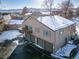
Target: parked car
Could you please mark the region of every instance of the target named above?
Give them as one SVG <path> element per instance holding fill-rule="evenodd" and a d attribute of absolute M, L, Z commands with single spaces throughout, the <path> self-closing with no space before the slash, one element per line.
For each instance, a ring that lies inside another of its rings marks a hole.
<path fill-rule="evenodd" d="M 73 44 L 66 44 L 65 46 L 59 49 L 56 53 L 52 53 L 51 55 L 52 57 L 56 57 L 58 59 L 73 59 L 77 53 L 78 51 L 77 50 L 77 46 Z"/>

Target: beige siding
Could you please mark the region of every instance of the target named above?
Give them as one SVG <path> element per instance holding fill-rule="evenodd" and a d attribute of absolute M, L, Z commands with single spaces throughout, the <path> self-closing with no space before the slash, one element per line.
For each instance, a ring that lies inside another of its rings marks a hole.
<path fill-rule="evenodd" d="M 72 36 L 74 30 L 70 27 L 72 27 L 75 28 L 72 26 L 68 26 L 68 27 L 61 29 L 55 32 L 56 40 L 55 38 L 56 42 L 55 47 L 56 49 L 54 50 L 56 50 L 63 46 L 66 42 L 66 37 L 68 41 L 70 38 L 70 36 Z"/>
<path fill-rule="evenodd" d="M 53 45 L 54 44 L 55 45 L 54 32 L 52 30 L 42 24 L 40 24 L 37 20 L 31 19 L 31 20 L 28 20 L 24 22 L 23 25 L 29 25 L 33 27 L 33 34 L 35 37 L 37 37 L 41 39 L 45 42 L 46 41 L 50 43 Z M 46 30 L 46 31 L 50 32 L 50 35 L 49 36 L 46 36 L 46 35 L 45 36 L 43 32 Z M 43 47 L 46 46 L 44 45 Z M 38 29 L 39 29 L 39 30 Z M 43 44 L 44 44 L 44 43 Z M 52 46 L 53 47 L 53 46 Z M 53 48 L 52 48 L 53 49 Z"/>
<path fill-rule="evenodd" d="M 73 35 L 74 35 L 74 34 L 76 31 L 76 24 L 71 25 L 71 26 L 70 30 L 71 28 L 70 34 Z"/>
<path fill-rule="evenodd" d="M 55 51 L 61 47 L 65 44 L 65 39 L 67 38 L 68 40 L 69 36 L 71 36 L 73 32 L 71 28 L 71 26 L 69 26 L 65 28 L 60 29 L 56 31 L 54 31 L 50 29 L 46 26 L 42 24 L 36 20 L 31 18 L 32 19 L 29 19 L 22 24 L 25 25 L 29 25 L 33 27 L 33 35 L 36 37 L 40 38 L 45 41 L 49 42 L 53 44 L 54 51 Z M 45 31 L 45 30 L 51 33 L 51 35 L 49 36 L 45 36 L 43 32 Z M 72 28 L 74 28 L 73 25 Z"/>
<path fill-rule="evenodd" d="M 56 50 L 61 47 L 65 44 L 65 38 L 64 29 L 59 29 L 61 30 L 56 31 L 56 46 L 55 44 L 56 49 L 54 50 Z"/>
<path fill-rule="evenodd" d="M 32 20 L 28 20 L 24 22 L 24 25 L 29 25 L 33 27 L 33 35 L 40 38 L 52 43 L 54 40 L 54 32 L 45 26 L 44 26 L 37 21 L 38 20 L 30 19 Z M 45 30 L 51 33 L 52 36 L 46 36 L 43 34 L 44 30 Z M 35 28 L 38 28 L 39 30 L 39 32 L 35 31 Z"/>

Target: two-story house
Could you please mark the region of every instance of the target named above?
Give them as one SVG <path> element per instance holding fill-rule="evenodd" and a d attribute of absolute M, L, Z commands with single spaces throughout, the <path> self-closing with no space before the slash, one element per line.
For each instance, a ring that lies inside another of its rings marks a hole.
<path fill-rule="evenodd" d="M 23 22 L 24 27 L 25 26 L 28 26 L 28 29 L 31 29 L 32 31 L 31 39 L 32 37 L 31 41 L 32 41 L 43 48 L 49 51 L 56 51 L 66 43 L 69 39 L 69 37 L 75 34 L 75 23 L 69 20 L 57 15 L 53 15 L 55 16 L 42 16 L 37 18 L 35 17 L 30 17 L 29 19 L 25 19 L 27 20 Z"/>

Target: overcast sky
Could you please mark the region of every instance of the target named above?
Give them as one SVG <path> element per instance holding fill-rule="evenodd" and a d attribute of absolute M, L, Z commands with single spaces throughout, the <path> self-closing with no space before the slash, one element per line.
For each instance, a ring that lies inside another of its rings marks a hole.
<path fill-rule="evenodd" d="M 42 5 L 44 0 L 1 0 L 2 4 L 1 2 L 0 8 L 5 9 L 20 9 L 21 7 L 21 9 L 25 6 L 29 7 L 30 8 L 39 8 L 44 7 Z M 58 7 L 58 4 L 62 2 L 64 0 L 54 0 L 54 7 Z M 75 6 L 79 6 L 79 0 L 71 0 L 71 1 Z"/>

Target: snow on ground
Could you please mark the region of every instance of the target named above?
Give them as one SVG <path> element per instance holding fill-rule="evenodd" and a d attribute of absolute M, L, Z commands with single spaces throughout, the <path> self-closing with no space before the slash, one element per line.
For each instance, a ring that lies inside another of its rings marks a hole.
<path fill-rule="evenodd" d="M 16 38 L 22 34 L 23 33 L 21 33 L 17 30 L 7 30 L 9 31 L 5 31 L 1 33 L 0 38 L 0 42 L 4 42 L 2 41 L 9 39 L 7 40 L 11 40 L 15 38 Z"/>
<path fill-rule="evenodd" d="M 24 20 L 13 19 L 9 21 L 9 24 L 22 24 Z"/>
<path fill-rule="evenodd" d="M 56 53 L 50 55 L 58 58 L 64 59 L 63 56 L 70 57 L 70 54 L 73 49 L 77 48 L 77 46 L 73 44 L 65 44 L 67 45 L 59 49 Z"/>
<path fill-rule="evenodd" d="M 59 49 L 56 53 L 56 55 L 67 56 L 69 57 L 70 53 L 72 50 L 73 49 L 77 47 L 77 46 L 72 44 L 68 44 L 62 48 Z"/>

